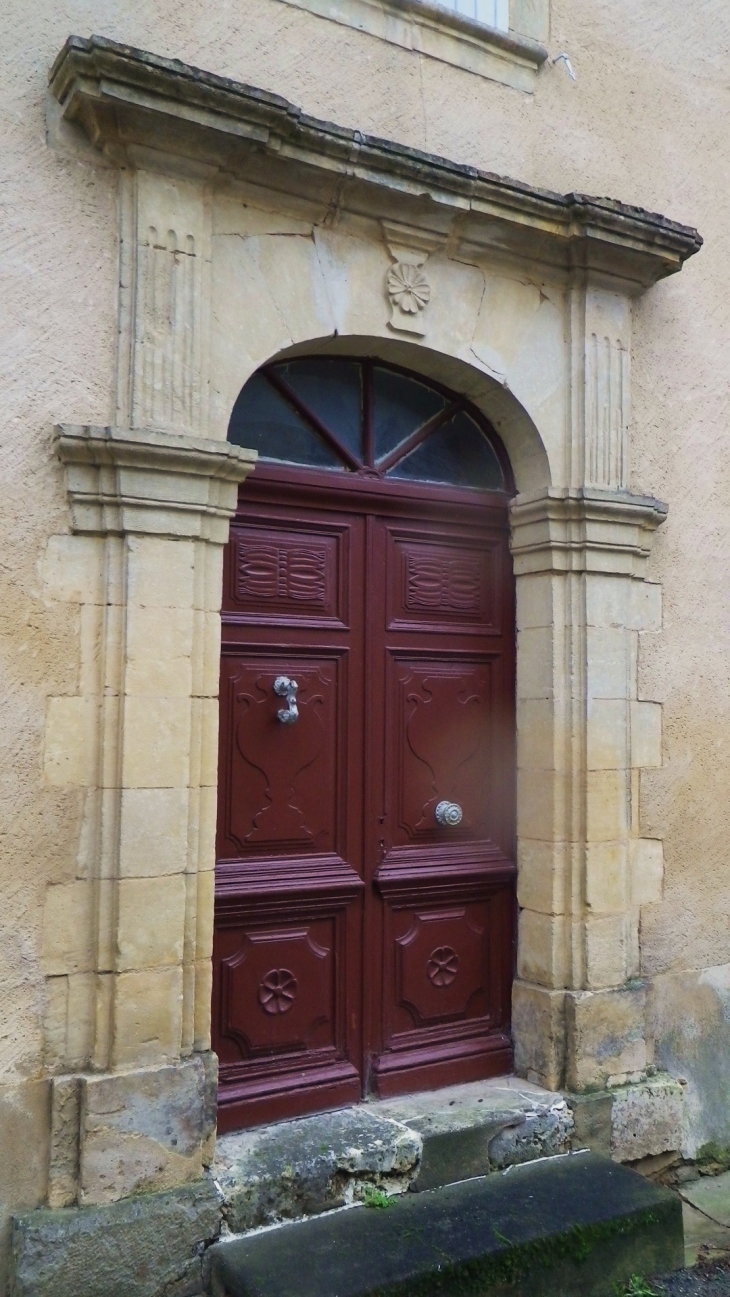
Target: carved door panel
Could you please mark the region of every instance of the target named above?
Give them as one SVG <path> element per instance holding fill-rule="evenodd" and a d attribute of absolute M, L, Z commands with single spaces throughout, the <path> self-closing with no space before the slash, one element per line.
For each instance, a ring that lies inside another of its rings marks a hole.
<path fill-rule="evenodd" d="M 361 1096 L 360 936 L 362 923 L 362 677 L 363 637 L 362 518 L 312 510 L 304 514 L 266 508 L 241 515 L 233 524 L 225 562 L 224 582 L 214 984 L 214 1045 L 220 1060 L 219 1128 L 224 1130 L 350 1101 Z M 296 681 L 295 697 L 287 698 L 281 677 Z"/>
<path fill-rule="evenodd" d="M 506 1069 L 510 1063 L 509 1020 L 513 939 L 513 848 L 514 762 L 512 590 L 504 530 L 473 523 L 461 527 L 426 518 L 414 526 L 384 518 L 373 527 L 372 561 L 384 573 L 378 606 L 369 609 L 371 659 L 381 674 L 382 707 L 373 724 L 372 743 L 384 756 L 370 793 L 373 817 L 382 827 L 371 857 L 383 980 L 373 991 L 371 1037 L 374 1085 L 383 1094 L 482 1077 Z"/>
<path fill-rule="evenodd" d="M 509 1015 L 514 923 L 514 625 L 506 507 L 417 487 L 381 489 L 356 482 L 317 488 L 271 467 L 247 484 L 225 553 L 213 1010 L 214 1046 L 220 1058 L 219 1129 L 226 1130 L 351 1102 L 370 1091 L 388 1094 L 493 1075 L 510 1067 Z M 296 720 L 279 719 L 291 706 L 274 687 L 281 675 L 296 682 Z"/>

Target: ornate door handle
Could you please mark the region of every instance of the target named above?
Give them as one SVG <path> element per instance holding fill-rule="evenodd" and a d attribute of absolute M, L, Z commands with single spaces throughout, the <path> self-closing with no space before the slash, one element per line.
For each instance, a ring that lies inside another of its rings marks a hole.
<path fill-rule="evenodd" d="M 459 804 L 444 800 L 439 802 L 435 809 L 435 817 L 437 822 L 441 825 L 455 827 L 461 823 L 463 816 L 463 811 Z"/>
<path fill-rule="evenodd" d="M 279 709 L 277 713 L 278 720 L 285 724 L 291 724 L 297 721 L 299 714 L 297 704 L 297 697 L 298 683 L 294 680 L 282 675 L 277 677 L 274 682 L 273 687 L 275 694 L 286 699 L 286 708 Z"/>

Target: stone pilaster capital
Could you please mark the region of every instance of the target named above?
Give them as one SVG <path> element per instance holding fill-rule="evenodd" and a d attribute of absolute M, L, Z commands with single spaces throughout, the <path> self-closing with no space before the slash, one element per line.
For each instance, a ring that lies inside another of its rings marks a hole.
<path fill-rule="evenodd" d="M 594 488 L 547 488 L 538 492 L 516 496 L 511 509 L 511 548 L 517 575 L 539 572 L 590 571 L 642 577 L 656 528 L 666 519 L 668 506 L 652 497 Z"/>
<path fill-rule="evenodd" d="M 228 535 L 228 523 L 236 508 L 238 486 L 251 473 L 257 457 L 256 452 L 223 441 L 174 434 L 154 429 L 136 429 L 82 425 L 59 425 L 55 430 L 55 448 L 65 467 L 66 485 L 72 516 L 72 528 L 75 533 L 116 534 L 137 533 L 201 539 L 224 545 Z"/>

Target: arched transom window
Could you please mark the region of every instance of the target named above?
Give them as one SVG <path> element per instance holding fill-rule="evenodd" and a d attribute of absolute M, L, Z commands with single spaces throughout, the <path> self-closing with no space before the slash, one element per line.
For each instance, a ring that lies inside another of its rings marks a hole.
<path fill-rule="evenodd" d="M 504 454 L 487 423 L 466 401 L 415 376 L 376 361 L 333 358 L 303 358 L 266 365 L 245 384 L 235 404 L 229 424 L 228 440 L 257 450 L 262 460 L 385 478 L 437 483 L 491 491 L 509 491 Z"/>

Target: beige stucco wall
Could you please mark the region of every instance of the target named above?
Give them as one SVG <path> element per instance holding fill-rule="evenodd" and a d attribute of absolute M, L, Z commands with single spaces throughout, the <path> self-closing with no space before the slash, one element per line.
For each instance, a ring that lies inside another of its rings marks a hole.
<path fill-rule="evenodd" d="M 42 917 L 47 887 L 72 881 L 83 867 L 83 792 L 49 782 L 43 743 L 47 699 L 79 691 L 84 629 L 74 604 L 60 598 L 48 537 L 69 527 L 61 469 L 50 452 L 51 426 L 55 421 L 104 423 L 114 415 L 118 174 L 88 148 L 66 152 L 46 146 L 43 99 L 47 70 L 68 33 L 94 31 L 280 93 L 312 114 L 551 189 L 612 195 L 698 226 L 707 243 L 680 275 L 650 291 L 635 307 L 633 355 L 632 487 L 668 501 L 671 513 L 654 544 L 650 576 L 664 585 L 664 630 L 641 641 L 640 696 L 664 702 L 664 767 L 641 775 L 641 832 L 665 838 L 665 899 L 644 908 L 641 924 L 641 969 L 654 978 L 658 1060 L 689 1080 L 690 1149 L 710 1139 L 730 1143 L 713 1069 L 730 1078 L 730 1027 L 727 1022 L 730 910 L 728 750 L 730 589 L 724 573 L 730 530 L 725 404 L 730 367 L 730 325 L 723 184 L 730 92 L 724 81 L 730 17 L 717 2 L 687 10 L 683 0 L 666 0 L 660 16 L 649 0 L 580 0 L 552 5 L 550 51 L 568 51 L 578 78 L 572 83 L 562 62 L 540 72 L 534 97 L 421 57 L 274 0 L 241 0 L 235 5 L 110 4 L 22 5 L 15 0 L 3 6 L 0 118 L 4 150 L 0 252 L 3 392 L 3 498 L 0 512 L 2 809 L 0 985 L 0 1084 L 8 1150 L 0 1160 L 0 1208 L 40 1202 L 45 1191 L 44 978 Z"/>

